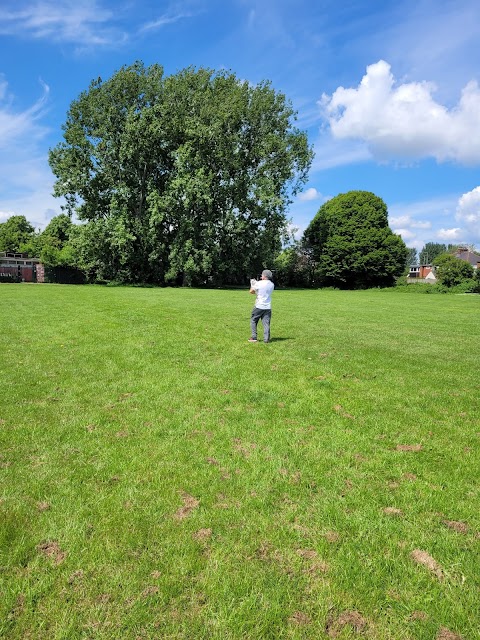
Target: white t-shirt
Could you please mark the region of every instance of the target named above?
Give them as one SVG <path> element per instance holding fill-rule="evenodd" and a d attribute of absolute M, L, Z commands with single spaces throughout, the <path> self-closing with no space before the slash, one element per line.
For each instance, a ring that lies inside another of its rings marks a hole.
<path fill-rule="evenodd" d="M 274 286 L 273 282 L 267 279 L 268 280 L 260 280 L 256 282 L 252 285 L 252 289 L 254 289 L 257 295 L 255 303 L 255 308 L 266 309 L 271 309 L 271 296 L 274 289 Z"/>

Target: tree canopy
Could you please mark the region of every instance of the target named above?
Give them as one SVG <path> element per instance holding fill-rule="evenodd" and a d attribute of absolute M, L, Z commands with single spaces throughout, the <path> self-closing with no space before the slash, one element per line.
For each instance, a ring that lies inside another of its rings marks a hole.
<path fill-rule="evenodd" d="M 14 215 L 7 219 L 4 223 L 0 223 L 0 251 L 23 251 L 25 245 L 26 245 L 31 241 L 34 236 L 35 232 L 34 228 L 23 215 Z"/>
<path fill-rule="evenodd" d="M 393 233 L 389 227 L 387 208 L 383 200 L 372 193 L 364 191 L 351 191 L 335 197 L 323 204 L 305 232 L 303 238 L 304 245 L 309 251 L 315 266 L 315 275 L 317 284 L 342 288 L 358 288 L 393 285 L 395 277 L 401 275 L 404 270 L 407 256 L 407 249 L 401 237 Z"/>
<path fill-rule="evenodd" d="M 474 276 L 474 269 L 470 263 L 454 256 L 448 253 L 444 253 L 437 256 L 433 262 L 435 269 L 435 274 L 440 283 L 448 287 L 456 286 L 466 280 L 472 279 Z"/>
<path fill-rule="evenodd" d="M 441 243 L 427 242 L 424 246 L 420 252 L 419 257 L 420 264 L 432 264 L 436 257 L 442 254 L 447 252 L 447 246 Z"/>
<path fill-rule="evenodd" d="M 108 80 L 97 79 L 71 104 L 64 127 L 64 140 L 50 152 L 50 164 L 56 177 L 55 195 L 65 197 L 67 210 L 86 222 L 77 245 L 86 269 L 94 271 L 101 277 L 144 282 L 198 284 L 208 280 L 220 283 L 240 281 L 270 263 L 278 252 L 286 225 L 286 213 L 292 197 L 304 185 L 313 154 L 305 134 L 294 127 L 295 113 L 289 101 L 266 82 L 253 86 L 229 72 L 189 68 L 166 78 L 160 65 L 145 66 L 138 62 L 121 69 Z"/>

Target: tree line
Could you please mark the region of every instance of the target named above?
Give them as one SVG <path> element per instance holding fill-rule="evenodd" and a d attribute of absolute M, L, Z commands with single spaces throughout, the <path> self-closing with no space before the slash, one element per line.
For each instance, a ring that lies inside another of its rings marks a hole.
<path fill-rule="evenodd" d="M 161 285 L 214 285 L 243 284 L 266 267 L 274 269 L 279 283 L 289 286 L 329 286 L 355 288 L 392 285 L 416 256 L 389 227 L 387 207 L 381 199 L 371 192 L 353 191 L 338 195 L 322 205 L 299 241 L 293 241 L 287 216 L 289 206 L 306 182 L 314 153 L 305 134 L 295 126 L 297 115 L 288 99 L 266 81 L 254 86 L 226 71 L 188 68 L 166 77 L 161 66 L 138 63 L 120 68 L 109 80 L 97 79 L 71 103 L 63 128 L 63 140 L 50 151 L 49 162 L 55 177 L 54 194 L 64 200 L 64 213 L 52 219 L 43 232 L 36 232 L 24 216 L 13 216 L 0 226 L 0 251 L 23 251 L 40 258 L 47 265 L 80 268 L 89 282 L 151 283 Z"/>

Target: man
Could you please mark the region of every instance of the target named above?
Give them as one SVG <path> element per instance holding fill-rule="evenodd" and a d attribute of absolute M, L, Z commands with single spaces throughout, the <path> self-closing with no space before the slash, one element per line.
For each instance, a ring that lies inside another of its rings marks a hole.
<path fill-rule="evenodd" d="M 260 282 L 253 279 L 251 281 L 250 293 L 257 295 L 255 305 L 252 311 L 251 318 L 251 336 L 248 341 L 251 342 L 257 342 L 257 326 L 260 319 L 262 320 L 263 330 L 263 337 L 265 344 L 270 341 L 271 298 L 272 293 L 274 289 L 274 285 L 272 281 L 273 276 L 271 270 L 263 270 Z"/>

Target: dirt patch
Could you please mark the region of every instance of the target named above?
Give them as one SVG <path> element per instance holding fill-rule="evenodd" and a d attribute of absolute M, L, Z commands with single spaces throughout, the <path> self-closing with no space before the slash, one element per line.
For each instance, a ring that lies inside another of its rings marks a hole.
<path fill-rule="evenodd" d="M 462 640 L 462 636 L 453 632 L 448 629 L 444 627 L 441 627 L 436 637 L 436 640 Z"/>
<path fill-rule="evenodd" d="M 411 554 L 411 558 L 418 564 L 420 564 L 424 566 L 430 571 L 439 579 L 443 579 L 444 575 L 443 569 L 439 563 L 427 552 L 419 549 L 415 549 Z"/>
<path fill-rule="evenodd" d="M 463 522 L 459 521 L 453 521 L 445 520 L 444 519 L 443 524 L 447 527 L 454 530 L 459 533 L 465 534 L 468 532 L 469 528 L 467 524 Z"/>
<path fill-rule="evenodd" d="M 24 612 L 26 599 L 24 594 L 19 594 L 13 607 L 10 612 L 9 619 L 14 619 L 19 617 Z"/>
<path fill-rule="evenodd" d="M 68 583 L 71 584 L 75 583 L 83 578 L 84 574 L 83 570 L 77 570 L 70 575 L 68 579 Z"/>
<path fill-rule="evenodd" d="M 396 451 L 409 452 L 417 452 L 421 451 L 424 447 L 420 444 L 410 445 L 400 445 L 400 444 L 396 446 Z"/>
<path fill-rule="evenodd" d="M 355 419 L 355 417 L 347 412 L 345 410 L 341 405 L 334 405 L 334 410 L 340 415 L 345 418 L 351 419 Z"/>
<path fill-rule="evenodd" d="M 334 543 L 339 541 L 340 540 L 340 536 L 337 532 L 333 531 L 329 531 L 324 534 L 323 535 L 329 543 Z"/>
<path fill-rule="evenodd" d="M 207 463 L 215 466 L 218 465 L 219 465 L 219 463 L 215 458 L 211 457 L 207 457 L 206 460 Z"/>
<path fill-rule="evenodd" d="M 193 510 L 199 506 L 200 501 L 192 496 L 185 492 L 182 493 L 183 506 L 179 508 L 175 514 L 174 513 L 174 518 L 178 520 L 182 520 L 188 517 Z"/>
<path fill-rule="evenodd" d="M 158 593 L 160 589 L 156 586 L 149 586 L 141 593 L 142 598 L 147 598 Z"/>
<path fill-rule="evenodd" d="M 124 430 L 116 432 L 115 436 L 118 438 L 123 438 L 129 436 L 128 431 L 125 431 Z"/>
<path fill-rule="evenodd" d="M 317 554 L 318 555 L 316 551 L 312 549 L 297 549 L 296 551 L 297 555 L 298 555 L 303 558 L 308 560 L 317 558 Z"/>
<path fill-rule="evenodd" d="M 320 573 L 325 574 L 330 571 L 330 566 L 327 562 L 319 561 L 320 562 L 315 562 L 311 564 L 308 568 L 307 568 L 302 572 L 305 574 L 311 575 Z"/>
<path fill-rule="evenodd" d="M 325 628 L 327 635 L 331 638 L 336 638 L 342 631 L 344 627 L 348 625 L 352 627 L 353 631 L 357 633 L 363 633 L 367 627 L 367 622 L 359 612 L 354 610 L 350 611 L 346 611 L 342 613 L 337 617 L 332 614 L 329 615 Z"/>
<path fill-rule="evenodd" d="M 422 611 L 417 610 L 413 612 L 412 613 L 409 618 L 411 621 L 415 621 L 419 620 L 420 621 L 424 621 L 428 619 L 428 614 Z"/>
<path fill-rule="evenodd" d="M 210 528 L 202 528 L 193 534 L 193 539 L 199 542 L 204 542 L 209 539 L 212 535 L 212 529 Z"/>
<path fill-rule="evenodd" d="M 61 563 L 66 558 L 66 553 L 62 551 L 57 541 L 46 541 L 38 545 L 37 544 L 37 549 L 41 554 L 50 559 L 57 565 Z"/>
<path fill-rule="evenodd" d="M 160 571 L 156 570 L 150 574 L 152 578 L 157 579 L 161 577 L 162 573 Z"/>
<path fill-rule="evenodd" d="M 307 625 L 311 623 L 311 618 L 306 614 L 302 612 L 298 611 L 297 611 L 293 613 L 293 615 L 289 618 L 289 622 L 301 626 Z"/>
<path fill-rule="evenodd" d="M 40 502 L 38 502 L 36 506 L 38 511 L 43 512 L 48 510 L 52 507 L 51 506 L 48 502 L 42 501 Z"/>
<path fill-rule="evenodd" d="M 385 515 L 399 516 L 403 515 L 403 514 L 402 510 L 394 507 L 387 507 L 383 509 L 383 513 L 387 514 Z"/>
<path fill-rule="evenodd" d="M 403 479 L 411 481 L 415 481 L 417 478 L 417 476 L 415 474 L 411 473 L 404 473 L 402 476 Z"/>
<path fill-rule="evenodd" d="M 252 451 L 258 447 L 255 443 L 243 443 L 240 438 L 235 438 L 233 442 L 234 442 L 234 450 L 242 455 L 247 458 L 251 455 Z"/>

